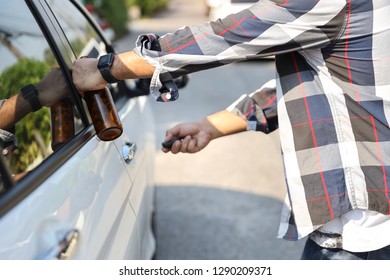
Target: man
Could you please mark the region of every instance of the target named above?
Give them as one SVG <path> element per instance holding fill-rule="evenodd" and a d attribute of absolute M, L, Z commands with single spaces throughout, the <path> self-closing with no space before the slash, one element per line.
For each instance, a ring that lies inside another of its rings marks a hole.
<path fill-rule="evenodd" d="M 72 70 L 75 85 L 81 92 L 102 87 L 107 83 L 126 78 L 151 77 L 150 92 L 162 101 L 173 101 L 179 96 L 170 80 L 181 75 L 231 63 L 275 54 L 277 72 L 276 93 L 263 94 L 256 100 L 257 95 L 247 96 L 233 108 L 216 113 L 199 122 L 183 124 L 168 131 L 165 141 L 177 137 L 186 137 L 181 141 L 174 142 L 171 152 L 198 152 L 212 139 L 249 129 L 267 133 L 279 127 L 288 189 L 288 197 L 282 216 L 279 232 L 279 238 L 294 240 L 309 236 L 302 259 L 389 259 L 390 231 L 390 206 L 388 174 L 390 159 L 387 151 L 390 138 L 389 122 L 390 114 L 388 91 L 390 83 L 387 46 L 390 42 L 390 3 L 384 0 L 261 0 L 248 9 L 224 19 L 198 26 L 186 27 L 158 38 L 152 35 L 140 36 L 135 50 L 117 55 L 108 64 L 92 59 L 76 61 Z"/>

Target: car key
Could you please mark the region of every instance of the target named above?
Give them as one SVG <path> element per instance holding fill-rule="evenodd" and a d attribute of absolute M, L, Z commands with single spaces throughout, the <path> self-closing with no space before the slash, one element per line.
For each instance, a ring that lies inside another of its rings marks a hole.
<path fill-rule="evenodd" d="M 173 144 L 176 140 L 182 140 L 186 137 L 173 137 L 172 139 L 168 141 L 162 142 L 162 147 L 169 149 L 171 149 L 171 148 Z"/>

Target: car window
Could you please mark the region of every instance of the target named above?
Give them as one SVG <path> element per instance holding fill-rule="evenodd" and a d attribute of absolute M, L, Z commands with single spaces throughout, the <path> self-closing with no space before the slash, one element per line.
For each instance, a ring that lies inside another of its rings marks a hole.
<path fill-rule="evenodd" d="M 63 30 L 74 53 L 77 58 L 85 56 L 97 58 L 100 55 L 106 53 L 105 44 L 102 39 L 97 33 L 95 29 L 89 22 L 85 16 L 74 5 L 71 1 L 55 0 L 46 0 L 46 2 L 50 7 L 56 18 L 59 24 Z"/>
<path fill-rule="evenodd" d="M 58 63 L 43 33 L 24 0 L 14 0 L 12 1 L 0 1 L 0 100 L 5 100 L 19 93 L 20 89 L 30 84 L 38 84 L 54 68 L 58 68 Z M 61 103 L 65 106 L 58 106 L 59 102 L 51 108 L 45 107 L 24 117 L 11 128 L 7 128 L 7 132 L 14 136 L 14 140 L 0 147 L 1 152 L 8 167 L 16 181 L 37 167 L 57 149 L 62 145 L 57 145 L 66 142 L 84 128 L 71 97 L 71 90 L 69 89 L 69 97 Z M 65 126 L 57 127 L 54 112 L 55 108 L 67 108 L 67 113 L 70 119 Z M 63 128 L 71 128 L 71 134 L 67 134 L 69 138 L 63 138 L 59 144 L 54 136 Z"/>
<path fill-rule="evenodd" d="M 107 53 L 107 46 L 101 34 L 96 31 L 96 29 L 88 19 L 82 12 L 72 1 L 54 0 L 46 0 L 46 1 L 62 29 L 72 49 L 74 55 L 74 59 L 86 56 L 89 57 L 97 58 Z M 117 85 L 110 85 L 110 90 L 114 100 L 116 102 L 127 94 L 125 87 L 120 87 Z M 65 50 L 60 50 L 64 56 L 67 55 Z M 118 103 L 117 106 L 119 108 Z M 85 101 L 84 106 L 85 108 Z"/>

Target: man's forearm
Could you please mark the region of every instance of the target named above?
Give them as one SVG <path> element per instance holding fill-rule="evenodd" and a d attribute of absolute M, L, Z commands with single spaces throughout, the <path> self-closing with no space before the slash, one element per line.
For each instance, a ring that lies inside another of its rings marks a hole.
<path fill-rule="evenodd" d="M 149 78 L 153 75 L 155 68 L 151 65 L 143 58 L 141 57 L 133 51 L 130 51 L 122 53 L 116 55 L 111 71 L 114 77 L 120 80 L 128 79 L 141 78 Z"/>
<path fill-rule="evenodd" d="M 17 122 L 21 119 L 26 115 L 31 112 L 31 107 L 29 103 L 19 94 L 17 94 L 6 100 L 2 105 L 0 109 L 0 129 L 5 129 L 5 130 L 9 129 L 14 126 L 16 122 Z"/>
<path fill-rule="evenodd" d="M 133 51 L 128 51 L 120 54 L 116 54 L 114 61 L 110 69 L 110 73 L 118 80 L 141 78 L 149 78 L 153 75 L 155 68 L 151 65 L 148 62 Z M 75 61 L 72 67 L 72 71 L 73 81 L 76 87 L 81 92 L 96 90 L 106 87 L 107 83 L 101 74 L 98 68 L 98 59 L 92 58 L 83 58 Z"/>
<path fill-rule="evenodd" d="M 209 123 L 212 136 L 213 139 L 224 136 L 240 132 L 246 131 L 247 125 L 247 121 L 236 115 L 227 110 L 223 110 L 208 116 L 204 121 Z"/>

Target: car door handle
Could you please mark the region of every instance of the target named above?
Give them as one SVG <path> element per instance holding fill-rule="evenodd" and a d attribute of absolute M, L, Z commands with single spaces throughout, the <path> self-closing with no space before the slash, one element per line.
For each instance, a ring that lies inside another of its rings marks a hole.
<path fill-rule="evenodd" d="M 124 160 L 127 164 L 129 164 L 134 160 L 137 148 L 137 147 L 136 143 L 130 142 L 128 142 L 122 146 L 122 156 Z"/>
<path fill-rule="evenodd" d="M 78 230 L 76 229 L 72 229 L 66 233 L 63 239 L 48 253 L 44 259 L 52 259 L 65 260 L 70 259 L 70 258 L 73 254 L 76 247 L 77 242 L 79 239 L 80 234 Z"/>

